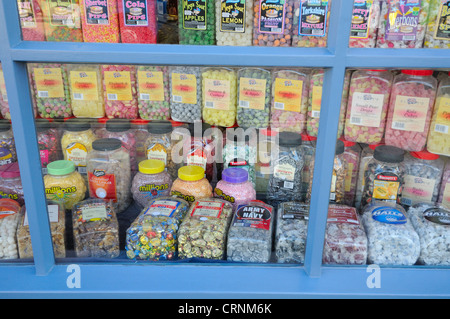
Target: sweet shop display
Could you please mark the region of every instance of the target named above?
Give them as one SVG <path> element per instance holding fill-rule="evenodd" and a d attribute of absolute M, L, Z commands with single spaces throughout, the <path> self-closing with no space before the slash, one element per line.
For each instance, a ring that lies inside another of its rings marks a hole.
<path fill-rule="evenodd" d="M 175 163 L 172 158 L 172 149 L 174 145 L 174 141 L 172 141 L 172 134 L 173 128 L 172 124 L 168 121 L 150 121 L 147 126 L 147 130 L 149 134 L 147 138 L 144 143 L 144 148 L 146 155 L 146 159 L 163 161 L 166 169 L 170 175 L 175 180 L 177 172 L 177 167 Z"/>
<path fill-rule="evenodd" d="M 211 185 L 205 177 L 205 172 L 203 168 L 199 166 L 193 165 L 181 167 L 178 171 L 178 178 L 174 180 L 171 188 L 170 195 L 176 197 L 181 198 L 185 200 L 191 204 L 198 200 L 209 198 L 213 196 L 213 190 Z"/>
<path fill-rule="evenodd" d="M 446 0 L 431 0 L 428 19 L 428 23 L 425 35 L 424 48 L 450 49 L 450 26 L 449 15 L 450 3 Z"/>
<path fill-rule="evenodd" d="M 216 10 L 215 14 L 216 16 L 216 44 L 220 46 L 251 46 L 253 38 L 253 0 L 236 1 L 232 0 L 222 0 L 216 2 L 215 6 Z"/>
<path fill-rule="evenodd" d="M 222 179 L 219 181 L 214 189 L 214 197 L 223 199 L 232 203 L 233 210 L 235 210 L 242 205 L 247 205 L 251 201 L 256 199 L 256 191 L 248 176 L 248 171 L 242 168 L 238 167 L 228 167 L 222 171 Z"/>
<path fill-rule="evenodd" d="M 126 0 L 118 0 L 117 2 L 119 15 L 120 39 L 122 43 L 157 43 L 157 35 L 158 31 L 157 20 L 157 1 L 155 0 L 132 1 Z"/>
<path fill-rule="evenodd" d="M 16 236 L 17 232 L 17 227 L 19 222 L 20 214 L 21 207 L 18 202 L 12 199 L 5 198 L 1 198 L 0 201 L 0 259 L 14 259 L 18 258 L 19 254 L 17 244 L 17 240 Z"/>
<path fill-rule="evenodd" d="M 45 35 L 46 41 L 63 42 L 83 42 L 83 36 L 81 18 L 81 11 L 79 3 L 86 0 L 53 1 L 52 0 L 37 0 L 43 13 Z"/>
<path fill-rule="evenodd" d="M 116 43 L 120 42 L 118 8 L 117 0 L 106 0 L 100 1 L 84 0 L 80 0 L 80 8 L 82 25 L 83 39 L 84 42 L 99 42 Z"/>
<path fill-rule="evenodd" d="M 215 37 L 216 33 L 215 27 L 216 27 L 215 0 L 197 0 L 193 1 L 183 0 L 178 0 L 178 28 L 179 44 L 194 45 L 214 45 L 216 41 Z"/>
<path fill-rule="evenodd" d="M 375 48 L 377 36 L 382 5 L 384 0 L 355 0 L 354 2 L 352 15 L 349 47 L 358 48 Z"/>

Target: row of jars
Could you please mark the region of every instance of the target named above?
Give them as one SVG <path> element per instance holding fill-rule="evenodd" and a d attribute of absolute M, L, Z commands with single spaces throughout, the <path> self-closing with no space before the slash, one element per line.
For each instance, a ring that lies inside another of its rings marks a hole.
<path fill-rule="evenodd" d="M 193 45 L 274 46 L 290 47 L 326 47 L 332 0 L 311 1 L 307 0 L 272 1 L 262 0 L 250 0 L 237 2 L 212 0 L 189 2 L 178 0 L 178 11 L 178 39 L 170 42 Z M 31 41 L 51 41 L 129 43 L 155 43 L 164 41 L 157 38 L 158 29 L 157 25 L 156 0 L 135 1 L 115 0 L 97 1 L 73 0 L 62 3 L 45 0 L 17 0 L 23 39 Z M 448 14 L 448 3 L 444 0 L 428 0 L 409 2 L 399 6 L 398 0 L 354 0 L 350 39 L 350 47 L 409 48 L 450 48 L 450 42 Z"/>

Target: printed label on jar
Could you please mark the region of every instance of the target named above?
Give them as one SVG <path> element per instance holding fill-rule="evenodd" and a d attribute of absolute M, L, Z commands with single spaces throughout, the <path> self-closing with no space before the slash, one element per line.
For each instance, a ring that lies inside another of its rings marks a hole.
<path fill-rule="evenodd" d="M 199 166 L 206 170 L 207 158 L 207 156 L 203 149 L 197 148 L 193 149 L 191 149 L 189 153 L 188 152 L 186 160 L 188 166 L 192 165 Z"/>
<path fill-rule="evenodd" d="M 443 205 L 450 208 L 450 183 L 446 183 L 443 194 L 442 202 L 442 206 Z"/>
<path fill-rule="evenodd" d="M 258 14 L 259 20 L 259 33 L 264 33 L 283 34 L 285 26 L 285 0 L 261 0 Z"/>
<path fill-rule="evenodd" d="M 396 174 L 388 172 L 377 174 L 375 179 L 373 182 L 373 194 L 371 198 L 381 200 L 396 201 L 398 194 L 400 186 L 400 179 Z"/>
<path fill-rule="evenodd" d="M 180 205 L 180 202 L 167 200 L 155 200 L 148 208 L 144 213 L 144 215 L 161 216 L 172 217 L 174 213 Z"/>
<path fill-rule="evenodd" d="M 354 92 L 352 98 L 351 110 L 350 119 L 350 124 L 354 125 L 370 127 L 379 127 L 381 122 L 381 117 L 383 108 L 384 100 L 384 94 L 374 94 L 358 92 Z"/>
<path fill-rule="evenodd" d="M 34 74 L 37 93 L 37 98 L 61 98 L 65 97 L 64 87 L 61 68 L 34 68 Z"/>
<path fill-rule="evenodd" d="M 164 83 L 163 72 L 157 71 L 138 71 L 138 78 L 139 98 L 140 100 L 149 101 L 165 101 Z"/>
<path fill-rule="evenodd" d="M 77 190 L 76 186 L 67 187 L 53 186 L 54 187 L 45 188 L 45 193 L 47 197 L 47 199 L 59 201 L 63 201 L 72 199 L 76 194 Z"/>
<path fill-rule="evenodd" d="M 234 197 L 223 192 L 224 191 L 216 187 L 214 190 L 214 197 L 216 197 L 227 201 L 233 203 L 235 203 L 235 199 Z"/>
<path fill-rule="evenodd" d="M 183 24 L 183 29 L 206 30 L 207 26 L 206 19 L 207 12 L 206 1 L 204 0 L 179 0 L 182 1 L 182 8 L 183 12 L 182 16 Z"/>
<path fill-rule="evenodd" d="M 449 41 L 450 39 L 450 1 L 445 0 L 441 5 L 439 13 L 436 22 L 434 38 L 440 40 Z"/>
<path fill-rule="evenodd" d="M 114 201 L 112 202 L 117 202 L 116 179 L 114 174 L 106 174 L 105 170 L 95 170 L 92 172 L 88 172 L 89 187 L 91 196 L 97 198 L 106 199 L 110 199 Z"/>
<path fill-rule="evenodd" d="M 152 198 L 157 197 L 162 194 L 160 193 L 166 192 L 169 188 L 169 184 L 165 183 L 167 184 L 158 184 L 160 185 L 154 184 L 147 184 L 139 186 L 138 191 L 141 193 L 145 194 L 145 197 L 149 199 Z"/>
<path fill-rule="evenodd" d="M 50 25 L 56 27 L 63 26 L 70 27 L 74 27 L 75 23 L 73 5 L 73 0 L 47 0 L 48 11 L 50 14 Z"/>
<path fill-rule="evenodd" d="M 175 190 L 171 190 L 171 194 L 169 195 L 184 199 L 185 200 L 190 204 L 192 204 L 196 200 L 194 196 L 192 195 L 188 195 L 184 194 L 179 191 Z"/>
<path fill-rule="evenodd" d="M 230 100 L 231 93 L 230 82 L 231 81 L 227 80 L 205 79 L 205 84 L 204 88 L 205 100 L 204 102 L 205 108 L 211 109 L 222 110 L 230 110 L 231 105 Z"/>
<path fill-rule="evenodd" d="M 264 110 L 265 105 L 266 83 L 267 82 L 265 79 L 261 79 L 247 78 L 241 77 L 239 80 L 239 107 L 260 110 Z"/>
<path fill-rule="evenodd" d="M 129 101 L 133 100 L 131 82 L 131 75 L 129 71 L 104 71 L 104 80 L 106 88 L 107 100 L 112 101 Z"/>
<path fill-rule="evenodd" d="M 197 104 L 197 82 L 195 74 L 172 73 L 172 101 L 177 103 L 192 104 Z"/>
<path fill-rule="evenodd" d="M 320 114 L 322 97 L 322 86 L 313 86 L 312 90 L 312 94 L 311 109 L 312 109 L 311 116 L 313 118 L 320 118 Z"/>
<path fill-rule="evenodd" d="M 221 6 L 220 29 L 221 32 L 245 32 L 246 10 L 246 0 L 221 0 Z"/>
<path fill-rule="evenodd" d="M 37 27 L 34 8 L 33 1 L 34 0 L 19 0 L 17 1 L 18 7 L 21 26 L 23 28 L 35 28 Z"/>
<path fill-rule="evenodd" d="M 328 8 L 328 1 L 312 0 L 307 0 L 305 1 L 301 1 L 300 4 L 299 24 L 298 35 L 303 36 L 311 36 L 324 37 L 326 33 L 327 14 Z"/>
<path fill-rule="evenodd" d="M 309 218 L 309 205 L 304 204 L 297 202 L 287 202 L 283 203 L 283 208 L 282 219 L 301 219 L 308 220 Z"/>
<path fill-rule="evenodd" d="M 86 166 L 87 148 L 82 144 L 78 142 L 72 142 L 67 146 L 65 152 L 67 161 L 68 160 L 74 162 L 75 166 Z"/>
<path fill-rule="evenodd" d="M 327 222 L 332 223 L 342 223 L 355 224 L 359 224 L 359 221 L 357 217 L 356 208 L 352 207 L 342 207 L 334 205 L 330 205 L 330 206 L 328 211 Z"/>
<path fill-rule="evenodd" d="M 146 152 L 147 156 L 147 159 L 160 160 L 167 164 L 167 151 L 163 145 L 159 143 L 151 143 L 147 148 Z"/>
<path fill-rule="evenodd" d="M 396 2 L 390 3 L 387 15 L 385 39 L 389 41 L 415 41 L 419 20 L 421 8 L 421 0 L 409 0 L 399 4 Z"/>
<path fill-rule="evenodd" d="M 411 205 L 413 200 L 417 202 L 421 201 L 428 202 L 432 200 L 434 189 L 437 180 L 424 178 L 410 175 L 405 175 L 405 181 L 404 186 L 402 192 L 402 203 L 407 205 Z"/>
<path fill-rule="evenodd" d="M 3 70 L 0 70 L 0 90 L 1 98 L 4 102 L 8 102 L 7 92 L 6 89 L 6 85 L 5 83 Z"/>
<path fill-rule="evenodd" d="M 237 227 L 248 227 L 266 230 L 269 230 L 271 222 L 272 216 L 272 208 L 267 206 L 259 205 L 254 205 L 250 204 L 248 205 L 243 205 L 239 206 L 235 213 L 236 217 L 234 221 L 232 226 Z"/>
<path fill-rule="evenodd" d="M 434 207 L 432 208 L 426 209 L 423 213 L 423 217 L 427 220 L 431 222 L 435 223 L 439 225 L 449 226 L 450 224 L 450 213 L 449 211 L 442 208 Z"/>
<path fill-rule="evenodd" d="M 88 204 L 88 205 L 81 207 L 81 217 L 83 222 L 97 221 L 103 219 L 109 218 L 106 207 L 103 203 L 103 205 L 92 205 Z"/>
<path fill-rule="evenodd" d="M 277 183 L 279 187 L 289 189 L 294 189 L 295 167 L 287 163 L 284 164 L 281 164 L 275 165 L 273 174 L 274 178 L 278 179 Z"/>
<path fill-rule="evenodd" d="M 288 79 L 276 78 L 275 81 L 274 104 L 274 108 L 278 110 L 297 112 L 301 112 L 302 97 L 303 85 L 303 81 L 299 80 L 292 80 Z"/>
<path fill-rule="evenodd" d="M 362 39 L 367 39 L 369 35 L 369 28 L 372 16 L 373 6 L 373 0 L 355 0 L 354 3 L 351 24 L 351 38 Z"/>
<path fill-rule="evenodd" d="M 396 98 L 394 108 L 392 123 L 392 129 L 394 129 L 406 131 L 423 132 L 425 127 L 427 113 L 429 108 L 429 103 L 430 99 L 426 98 L 414 97 L 398 95 Z"/>
<path fill-rule="evenodd" d="M 197 201 L 192 211 L 191 216 L 200 217 L 215 218 L 219 218 L 222 212 L 223 208 L 225 204 L 221 202 L 209 201 Z"/>
<path fill-rule="evenodd" d="M 123 0 L 123 4 L 124 12 L 123 11 L 124 19 L 124 24 L 127 26 L 148 26 L 148 14 L 147 1 L 143 0 Z"/>
<path fill-rule="evenodd" d="M 330 198 L 328 198 L 332 201 L 335 201 L 336 199 L 336 185 L 337 179 L 336 170 L 334 169 L 333 168 L 332 177 L 330 191 Z"/>
<path fill-rule="evenodd" d="M 109 25 L 109 14 L 108 1 L 100 0 L 84 0 L 85 2 L 86 23 L 89 25 Z"/>
<path fill-rule="evenodd" d="M 0 211 L 0 219 L 10 216 L 17 213 L 18 212 L 12 211 Z"/>
<path fill-rule="evenodd" d="M 57 205 L 49 205 L 47 206 L 48 212 L 48 216 L 50 224 L 51 223 L 58 223 L 59 219 L 59 206 Z M 25 214 L 23 224 L 23 226 L 28 226 L 29 224 L 28 218 L 28 214 L 26 210 L 25 209 Z"/>
<path fill-rule="evenodd" d="M 244 159 L 240 158 L 233 158 L 232 160 L 228 162 L 228 167 L 238 167 L 244 169 L 248 172 L 249 172 L 250 165 L 248 161 Z M 250 179 L 250 176 L 249 177 Z"/>
<path fill-rule="evenodd" d="M 344 183 L 345 187 L 345 192 L 350 192 L 352 187 L 352 178 L 354 173 L 353 171 L 354 167 L 354 163 L 352 163 L 348 162 L 348 168 Z"/>
<path fill-rule="evenodd" d="M 372 218 L 377 221 L 383 223 L 395 225 L 396 224 L 405 224 L 407 221 L 406 217 L 404 213 L 392 207 L 381 207 L 374 209 L 372 212 Z"/>
<path fill-rule="evenodd" d="M 1 147 L 0 148 L 0 166 L 1 166 L 12 163 L 13 161 L 13 156 L 9 148 Z"/>
<path fill-rule="evenodd" d="M 446 134 L 449 134 L 450 120 L 450 98 L 446 98 L 442 97 L 443 98 L 439 98 L 439 101 L 437 105 L 437 112 L 434 129 L 435 132 Z"/>
<path fill-rule="evenodd" d="M 0 198 L 7 198 L 9 199 L 18 200 L 19 196 L 17 193 L 6 193 L 2 191 L 0 191 Z"/>
<path fill-rule="evenodd" d="M 82 101 L 98 101 L 99 99 L 98 91 L 97 72 L 93 71 L 70 71 L 70 79 L 72 95 L 73 100 Z"/>

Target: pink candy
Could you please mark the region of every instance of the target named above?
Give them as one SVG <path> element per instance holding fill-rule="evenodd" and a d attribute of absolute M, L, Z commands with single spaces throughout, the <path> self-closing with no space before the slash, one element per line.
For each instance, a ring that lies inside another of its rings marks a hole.
<path fill-rule="evenodd" d="M 33 0 L 21 1 L 17 1 L 18 6 L 22 35 L 23 40 L 30 41 L 45 41 L 45 36 L 43 18 L 43 14 L 40 6 L 38 0 Z"/>
<path fill-rule="evenodd" d="M 81 0 L 80 4 L 82 27 L 84 42 L 99 42 L 116 43 L 120 42 L 119 27 L 117 4 L 116 0 L 104 0 L 100 1 L 92 0 Z"/>
<path fill-rule="evenodd" d="M 358 48 L 375 48 L 376 43 L 382 0 L 364 1 L 358 0 L 354 0 L 354 2 L 351 31 L 349 43 L 349 47 Z"/>
<path fill-rule="evenodd" d="M 130 1 L 119 0 L 118 3 L 121 43 L 156 43 L 157 37 L 156 0 Z"/>

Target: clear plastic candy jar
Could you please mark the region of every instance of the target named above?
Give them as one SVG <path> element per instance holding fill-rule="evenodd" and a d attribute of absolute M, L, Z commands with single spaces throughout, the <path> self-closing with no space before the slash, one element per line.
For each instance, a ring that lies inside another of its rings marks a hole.
<path fill-rule="evenodd" d="M 354 206 L 356 193 L 358 175 L 360 162 L 361 152 L 361 146 L 355 142 L 350 142 L 342 139 L 344 143 L 345 150 L 343 156 L 347 163 L 347 174 L 345 178 L 344 186 L 345 190 L 343 204 L 350 206 Z"/>
<path fill-rule="evenodd" d="M 308 135 L 304 133 L 302 135 L 302 147 L 304 155 L 305 163 L 302 172 L 302 191 L 301 189 L 302 197 L 302 201 L 310 202 L 310 189 L 313 177 L 314 165 L 315 162 L 314 157 L 315 154 L 317 137 Z"/>
<path fill-rule="evenodd" d="M 73 162 L 66 160 L 60 160 L 49 163 L 47 167 L 47 175 L 43 176 L 46 196 L 48 200 L 59 202 L 63 204 L 65 209 L 71 209 L 73 205 L 81 201 L 85 198 L 87 188 L 85 181 L 81 175 L 75 170 L 75 166 Z"/>
<path fill-rule="evenodd" d="M 85 42 L 95 42 L 118 43 L 120 42 L 118 7 L 117 1 L 110 0 L 102 1 L 92 1 L 80 0 L 80 7 L 82 24 L 83 40 Z"/>
<path fill-rule="evenodd" d="M 432 76 L 433 70 L 403 70 L 395 78 L 393 83 L 386 125 L 385 136 L 385 144 L 392 145 L 401 148 L 407 151 L 422 151 L 425 147 L 429 130 L 436 92 L 437 80 Z"/>
<path fill-rule="evenodd" d="M 215 45 L 215 28 L 216 24 L 215 9 L 215 0 L 195 0 L 194 2 L 185 0 L 180 0 L 178 3 L 178 24 L 179 44 L 196 45 Z"/>
<path fill-rule="evenodd" d="M 447 162 L 445 166 L 441 183 L 441 187 L 439 195 L 438 203 L 449 208 L 450 208 L 450 162 Z"/>
<path fill-rule="evenodd" d="M 16 239 L 17 229 L 18 224 L 20 215 L 21 208 L 17 201 L 11 199 L 5 198 L 1 198 L 0 201 L 0 259 L 15 259 L 19 257 Z"/>
<path fill-rule="evenodd" d="M 149 122 L 149 120 L 141 119 L 134 119 L 130 121 L 130 122 L 134 136 L 136 140 L 136 151 L 137 161 L 138 163 L 143 160 L 146 159 L 146 154 L 144 146 L 145 142 L 147 139 L 149 134 L 147 128 L 147 126 Z"/>
<path fill-rule="evenodd" d="M 14 137 L 10 121 L 8 120 L 0 120 L 0 166 L 10 163 L 17 162 L 17 156 Z"/>
<path fill-rule="evenodd" d="M 38 143 L 39 150 L 41 161 L 42 170 L 43 174 L 47 173 L 47 168 L 48 163 L 58 160 L 62 159 L 61 145 L 60 143 L 59 134 L 57 126 L 50 122 L 46 119 L 36 119 L 36 128 Z"/>
<path fill-rule="evenodd" d="M 131 182 L 130 159 L 129 154 L 123 146 L 121 140 L 114 138 L 105 138 L 94 141 L 92 145 L 93 149 L 87 156 L 87 167 L 89 194 L 91 198 L 97 198 L 111 200 L 115 209 L 116 213 L 121 213 L 128 207 L 131 202 L 131 194 L 130 190 Z"/>
<path fill-rule="evenodd" d="M 345 185 L 346 179 L 348 175 L 348 167 L 347 158 L 345 154 L 345 147 L 344 142 L 338 139 L 336 146 L 332 177 L 329 201 L 332 203 L 343 204 L 345 200 Z M 312 186 L 312 182 L 310 185 Z"/>
<path fill-rule="evenodd" d="M 376 147 L 373 155 L 373 159 L 370 159 L 364 172 L 365 183 L 361 203 L 361 208 L 362 208 L 373 200 L 390 203 L 400 203 L 404 184 L 404 178 L 406 173 L 406 169 L 403 162 L 405 152 L 401 149 L 391 146 L 385 145 L 381 145 Z"/>
<path fill-rule="evenodd" d="M 191 204 L 197 200 L 209 198 L 213 197 L 213 190 L 211 185 L 205 177 L 205 172 L 202 167 L 191 165 L 193 166 L 185 166 L 181 167 L 178 171 L 178 177 L 173 183 L 170 192 L 171 196 L 182 198 Z"/>
<path fill-rule="evenodd" d="M 41 4 L 38 0 L 22 1 L 18 0 L 17 2 L 20 20 L 21 29 L 22 33 L 22 39 L 26 41 L 45 41 L 45 35 L 43 13 L 41 8 Z"/>
<path fill-rule="evenodd" d="M 157 6 L 156 8 L 157 0 L 146 0 L 142 1 L 117 1 L 118 6 L 120 33 L 120 37 L 121 43 L 157 43 Z"/>
<path fill-rule="evenodd" d="M 420 152 L 411 152 L 405 156 L 404 165 L 405 163 L 406 172 L 404 186 L 402 193 L 401 203 L 406 206 L 410 206 L 420 202 L 436 202 L 438 199 L 441 181 L 445 163 L 443 158 L 436 154 L 433 154 L 426 151 Z"/>
<path fill-rule="evenodd" d="M 272 175 L 271 158 L 271 154 L 272 150 L 275 146 L 275 138 L 278 133 L 269 129 L 264 129 L 259 131 L 258 137 L 257 154 L 257 163 L 255 163 L 255 188 L 257 195 L 261 195 L 264 199 L 265 198 L 270 177 Z"/>
<path fill-rule="evenodd" d="M 164 196 L 169 196 L 172 184 L 172 179 L 169 173 L 165 169 L 164 161 L 159 160 L 144 160 L 139 163 L 139 171 L 132 180 L 131 189 L 132 196 L 135 202 L 144 207 L 146 207 L 149 202 L 157 198 Z"/>
<path fill-rule="evenodd" d="M 14 200 L 18 202 L 21 206 L 24 205 L 24 197 L 19 167 L 18 162 L 15 162 L 1 166 L 0 167 L 0 198 L 9 198 Z"/>
<path fill-rule="evenodd" d="M 253 0 L 236 1 L 232 0 L 222 0 L 216 2 L 216 44 L 220 46 L 252 46 L 253 28 Z"/>
<path fill-rule="evenodd" d="M 61 1 L 43 0 L 39 0 L 43 14 L 45 35 L 46 35 L 46 41 L 67 42 L 83 42 L 83 36 L 81 22 L 81 12 L 79 2 L 84 0 Z"/>
<path fill-rule="evenodd" d="M 450 156 L 450 78 L 446 76 L 440 83 L 437 91 L 433 114 L 431 120 L 430 128 L 427 139 L 427 150 L 430 152 L 446 156 Z"/>
<path fill-rule="evenodd" d="M 393 79 L 393 74 L 387 70 L 355 70 L 352 75 L 349 90 L 349 95 L 346 116 L 344 134 L 346 140 L 359 143 L 376 144 L 380 143 L 383 137 L 385 128 L 386 118 L 388 111 L 389 101 Z"/>
<path fill-rule="evenodd" d="M 448 13 L 450 9 L 450 5 L 447 0 L 431 0 L 430 5 L 428 21 L 427 29 L 425 35 L 424 48 L 450 49 L 450 35 L 448 31 L 448 23 L 442 23 L 442 21 L 447 22 L 448 17 Z"/>
<path fill-rule="evenodd" d="M 376 44 L 381 8 L 383 0 L 371 0 L 365 1 L 355 0 L 353 7 L 352 21 L 350 33 L 349 47 L 358 48 L 374 48 Z"/>
<path fill-rule="evenodd" d="M 241 205 L 246 205 L 252 200 L 256 200 L 256 193 L 255 189 L 251 183 L 248 178 L 248 171 L 242 168 L 236 167 L 230 167 L 222 170 L 222 179 L 219 181 L 214 189 L 214 197 L 223 199 L 232 203 L 233 209 L 234 211 Z"/>

